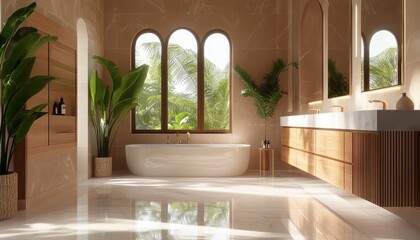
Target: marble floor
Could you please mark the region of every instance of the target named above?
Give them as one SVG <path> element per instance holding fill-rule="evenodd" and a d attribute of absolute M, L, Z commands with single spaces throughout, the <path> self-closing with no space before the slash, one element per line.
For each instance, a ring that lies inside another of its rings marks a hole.
<path fill-rule="evenodd" d="M 114 239 L 118 240 L 135 239 L 286 239 L 420 239 L 419 208 L 395 209 L 391 211 L 381 208 L 355 196 L 344 192 L 320 180 L 297 171 L 277 171 L 275 177 L 262 178 L 253 172 L 241 177 L 227 178 L 144 178 L 132 176 L 127 173 L 117 173 L 111 178 L 91 179 L 53 198 L 45 205 L 19 212 L 16 218 L 0 221 L 0 239 L 63 239 L 85 240 Z M 400 216 L 393 213 L 403 212 Z"/>

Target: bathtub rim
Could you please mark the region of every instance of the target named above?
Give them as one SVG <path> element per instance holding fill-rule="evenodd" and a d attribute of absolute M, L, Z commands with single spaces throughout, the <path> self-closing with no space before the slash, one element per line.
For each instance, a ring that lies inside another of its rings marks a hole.
<path fill-rule="evenodd" d="M 232 143 L 220 143 L 200 144 L 165 144 L 161 143 L 163 144 L 126 144 L 125 146 L 126 148 L 130 147 L 141 147 L 139 148 L 146 147 L 152 148 L 163 147 L 207 147 L 220 148 L 224 147 L 229 148 L 227 147 L 233 148 L 237 147 L 244 148 L 249 148 L 252 146 L 250 144 Z"/>

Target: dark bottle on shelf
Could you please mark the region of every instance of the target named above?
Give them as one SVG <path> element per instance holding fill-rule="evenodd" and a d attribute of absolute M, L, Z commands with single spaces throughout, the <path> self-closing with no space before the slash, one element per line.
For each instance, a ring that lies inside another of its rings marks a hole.
<path fill-rule="evenodd" d="M 57 102 L 54 102 L 53 109 L 53 115 L 58 115 L 58 107 Z"/>
<path fill-rule="evenodd" d="M 64 102 L 63 97 L 62 98 L 61 96 L 60 101 L 58 105 L 58 114 L 61 115 L 66 115 L 66 106 Z"/>

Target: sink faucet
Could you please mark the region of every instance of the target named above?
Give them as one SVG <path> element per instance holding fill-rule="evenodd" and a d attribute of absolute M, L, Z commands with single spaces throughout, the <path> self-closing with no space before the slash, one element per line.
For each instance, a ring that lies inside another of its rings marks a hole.
<path fill-rule="evenodd" d="M 180 132 L 176 132 L 177 143 L 180 144 L 181 144 L 181 139 L 179 133 Z"/>
<path fill-rule="evenodd" d="M 320 113 L 320 109 L 315 108 L 311 108 L 307 110 L 310 111 L 315 111 L 317 114 Z"/>
<path fill-rule="evenodd" d="M 190 142 L 190 132 L 187 132 L 187 144 L 191 143 Z"/>
<path fill-rule="evenodd" d="M 369 100 L 369 103 L 382 103 L 382 109 L 385 110 L 387 109 L 387 103 L 385 101 L 381 100 Z"/>
<path fill-rule="evenodd" d="M 344 111 L 344 107 L 340 105 L 332 105 L 331 108 L 340 108 L 340 112 L 343 112 Z"/>

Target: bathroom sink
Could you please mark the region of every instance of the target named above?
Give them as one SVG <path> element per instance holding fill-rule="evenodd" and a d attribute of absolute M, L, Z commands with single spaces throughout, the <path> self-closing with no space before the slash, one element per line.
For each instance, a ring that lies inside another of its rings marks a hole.
<path fill-rule="evenodd" d="M 325 129 L 345 129 L 352 130 L 375 131 L 420 131 L 420 110 L 414 110 L 410 111 L 402 110 L 368 110 L 364 111 L 342 112 L 335 112 L 315 114 L 299 115 L 280 117 L 280 125 L 286 127 L 324 128 Z"/>

